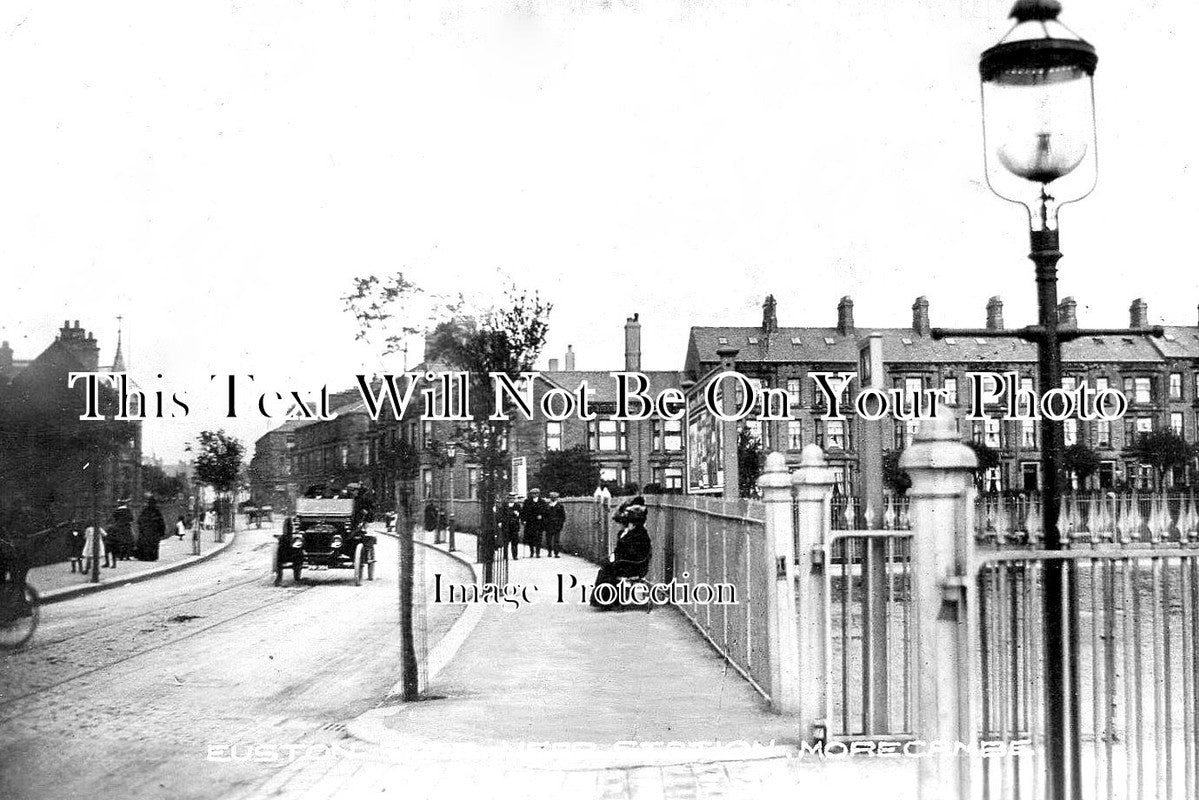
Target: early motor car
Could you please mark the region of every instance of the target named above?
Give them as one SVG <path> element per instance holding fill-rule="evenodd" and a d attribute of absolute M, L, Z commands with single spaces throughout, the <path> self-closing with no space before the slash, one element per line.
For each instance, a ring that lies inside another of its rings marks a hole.
<path fill-rule="evenodd" d="M 298 581 L 304 568 L 337 568 L 352 569 L 356 585 L 360 585 L 364 573 L 369 581 L 374 579 L 376 537 L 365 529 L 368 517 L 358 500 L 347 498 L 304 497 L 296 499 L 295 514 L 284 519 L 283 530 L 279 537 L 274 560 L 275 584 L 281 583 L 284 570 L 290 567 L 294 579 Z"/>

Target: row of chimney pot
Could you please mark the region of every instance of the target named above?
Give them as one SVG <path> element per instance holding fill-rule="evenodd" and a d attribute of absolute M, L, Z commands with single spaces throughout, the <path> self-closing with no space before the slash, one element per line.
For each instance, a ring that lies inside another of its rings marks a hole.
<path fill-rule="evenodd" d="M 638 313 L 634 313 L 625 323 L 625 371 L 641 371 L 641 326 Z M 912 329 L 918 336 L 929 336 L 931 329 L 928 298 L 919 296 L 912 305 Z M 855 329 L 852 297 L 843 296 L 837 306 L 837 330 L 842 335 L 851 335 Z M 1004 330 L 1003 301 L 997 296 L 992 296 L 986 304 L 986 328 L 992 330 Z M 772 294 L 768 295 L 763 304 L 762 332 L 767 335 L 778 333 L 777 304 Z M 1058 308 L 1059 326 L 1069 328 L 1077 328 L 1077 303 L 1072 296 L 1061 299 Z M 1149 326 L 1147 304 L 1139 297 L 1130 304 L 1130 328 L 1143 328 Z M 575 355 L 572 345 L 567 346 L 564 369 L 568 371 L 575 371 Z M 548 363 L 549 372 L 559 372 L 559 359 L 551 358 Z"/>
<path fill-rule="evenodd" d="M 641 371 L 641 326 L 638 313 L 634 313 L 625 323 L 625 371 Z M 912 305 L 912 329 L 917 335 L 926 336 L 930 333 L 929 301 L 923 296 L 919 296 Z M 855 329 L 852 297 L 843 296 L 837 306 L 837 330 L 842 335 L 850 335 Z M 992 330 L 1004 329 L 1003 302 L 997 295 L 989 299 L 986 306 L 986 328 Z M 778 333 L 777 304 L 772 294 L 768 295 L 763 304 L 762 330 L 766 334 Z M 94 337 L 82 328 L 77 319 L 72 326 L 68 319 L 59 333 L 63 341 L 95 343 Z M 1059 325 L 1063 327 L 1077 327 L 1076 302 L 1073 297 L 1065 297 L 1058 305 Z M 1130 328 L 1143 328 L 1149 326 L 1147 303 L 1138 297 L 1130 306 Z M 564 359 L 564 371 L 574 371 L 576 367 L 573 346 L 568 344 Z M 13 352 L 5 340 L 0 346 L 0 367 L 6 362 L 11 366 Z M 551 358 L 548 363 L 550 372 L 559 371 L 559 359 Z"/>
<path fill-rule="evenodd" d="M 912 306 L 912 329 L 917 335 L 926 336 L 930 333 L 929 301 L 922 295 L 916 299 Z M 839 302 L 837 308 L 837 331 L 842 335 L 851 335 L 855 329 L 853 308 L 855 304 L 850 296 L 844 296 Z M 1073 297 L 1064 297 L 1058 305 L 1059 326 L 1067 328 L 1078 328 L 1077 303 Z M 986 306 L 986 328 L 992 330 L 1004 330 L 1003 302 L 997 295 L 989 299 Z M 1130 304 L 1130 328 L 1149 328 L 1148 306 L 1142 299 L 1138 298 Z M 772 295 L 768 296 L 763 306 L 762 332 L 768 334 L 778 331 L 776 304 Z"/>

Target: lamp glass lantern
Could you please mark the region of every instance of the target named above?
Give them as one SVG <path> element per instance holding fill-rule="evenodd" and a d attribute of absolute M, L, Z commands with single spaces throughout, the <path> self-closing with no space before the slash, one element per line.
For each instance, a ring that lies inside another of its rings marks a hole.
<path fill-rule="evenodd" d="M 980 59 L 986 169 L 989 186 L 997 195 L 1027 207 L 1031 230 L 1056 230 L 1059 207 L 1087 196 L 1096 184 L 1097 168 L 1093 77 L 1097 62 L 1096 49 L 1057 20 L 1062 6 L 1055 0 L 1017 0 L 1010 15 L 1016 22 L 999 43 L 985 50 Z"/>

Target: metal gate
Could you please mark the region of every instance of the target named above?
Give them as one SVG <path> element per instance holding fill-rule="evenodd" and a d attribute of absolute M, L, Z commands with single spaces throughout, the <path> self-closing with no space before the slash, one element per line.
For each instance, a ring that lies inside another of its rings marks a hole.
<path fill-rule="evenodd" d="M 914 678 L 915 640 L 916 630 L 911 592 L 912 540 L 905 508 L 889 497 L 882 516 L 883 530 L 854 529 L 867 521 L 854 497 L 834 497 L 831 506 L 831 528 L 823 564 L 825 595 L 826 718 L 829 738 L 840 740 L 884 738 L 894 740 L 913 737 L 917 688 Z"/>

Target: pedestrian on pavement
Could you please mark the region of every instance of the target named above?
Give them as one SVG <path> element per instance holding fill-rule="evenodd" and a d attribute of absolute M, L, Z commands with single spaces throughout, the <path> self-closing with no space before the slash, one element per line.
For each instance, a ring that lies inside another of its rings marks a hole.
<path fill-rule="evenodd" d="M 138 519 L 138 530 L 137 555 L 140 560 L 147 561 L 157 561 L 159 556 L 159 543 L 164 538 L 166 530 L 165 521 L 154 496 L 150 494 Z"/>
<path fill-rule="evenodd" d="M 526 543 L 529 549 L 529 556 L 539 558 L 541 554 L 542 538 L 546 505 L 545 501 L 540 495 L 540 490 L 536 487 L 531 489 L 529 495 L 526 499 L 520 513 L 521 518 L 524 528 Z"/>
<path fill-rule="evenodd" d="M 179 541 L 183 540 L 187 528 L 184 516 L 180 514 L 175 525 L 175 533 L 176 537 Z"/>
<path fill-rule="evenodd" d="M 616 521 L 626 526 L 620 534 L 613 552 L 597 574 L 595 585 L 606 584 L 616 585 L 622 580 L 628 579 L 635 580 L 643 578 L 647 574 L 652 554 L 652 542 L 645 527 L 647 508 L 643 497 L 639 495 L 621 505 Z M 602 609 L 614 607 L 599 602 L 593 589 L 591 605 Z"/>
<path fill-rule="evenodd" d="M 119 559 L 128 560 L 134 558 L 135 548 L 135 538 L 133 532 L 133 515 L 128 506 L 128 499 L 121 499 L 113 513 L 107 535 L 108 539 L 107 543 L 114 560 Z"/>
<path fill-rule="evenodd" d="M 502 547 L 509 547 L 512 560 L 518 559 L 518 546 L 520 537 L 521 521 L 520 511 L 521 507 L 515 493 L 510 493 L 506 502 L 501 504 L 499 516 L 499 525 L 502 538 Z"/>
<path fill-rule="evenodd" d="M 554 558 L 560 557 L 560 537 L 565 521 L 565 508 L 559 501 L 559 492 L 550 492 L 545 512 L 543 526 L 544 524 L 545 544 L 548 554 Z"/>
<path fill-rule="evenodd" d="M 94 526 L 88 526 L 84 532 L 84 544 L 83 551 L 84 563 L 83 574 L 90 572 L 94 550 L 96 544 L 94 540 L 96 530 Z M 107 533 L 104 528 L 99 527 L 99 555 L 104 559 L 103 566 L 116 568 L 116 558 L 106 546 Z"/>

